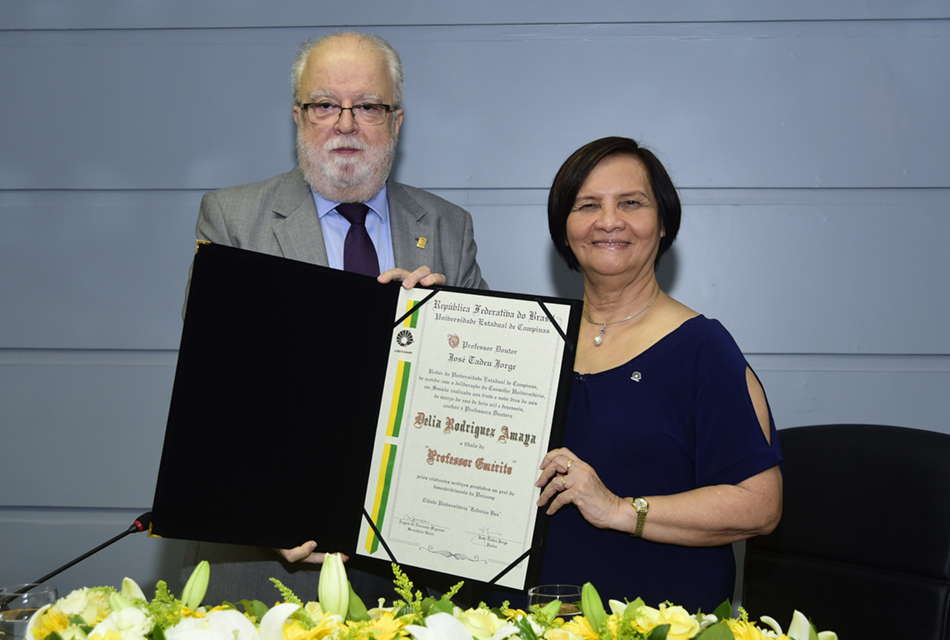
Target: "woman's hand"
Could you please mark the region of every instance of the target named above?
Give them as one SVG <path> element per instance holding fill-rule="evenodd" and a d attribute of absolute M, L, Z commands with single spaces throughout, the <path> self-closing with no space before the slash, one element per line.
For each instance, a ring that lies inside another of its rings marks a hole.
<path fill-rule="evenodd" d="M 322 564 L 327 554 L 314 552 L 318 544 L 312 540 L 297 547 L 290 549 L 273 549 L 278 553 L 287 561 L 293 563 L 299 562 L 313 564 Z M 347 556 L 341 554 L 344 561 L 348 560 Z"/>
<path fill-rule="evenodd" d="M 541 462 L 542 473 L 536 484 L 542 491 L 537 504 L 543 506 L 551 501 L 546 513 L 551 516 L 566 504 L 573 503 L 589 523 L 599 528 L 614 528 L 623 508 L 623 499 L 609 491 L 600 479 L 594 469 L 579 459 L 567 447 L 551 450 Z"/>
<path fill-rule="evenodd" d="M 404 289 L 411 289 L 417 284 L 424 286 L 445 285 L 446 281 L 445 275 L 431 272 L 431 269 L 427 266 L 423 266 L 410 273 L 410 272 L 404 269 L 396 268 L 381 273 L 377 278 L 378 282 L 385 284 L 392 281 L 401 281 Z"/>

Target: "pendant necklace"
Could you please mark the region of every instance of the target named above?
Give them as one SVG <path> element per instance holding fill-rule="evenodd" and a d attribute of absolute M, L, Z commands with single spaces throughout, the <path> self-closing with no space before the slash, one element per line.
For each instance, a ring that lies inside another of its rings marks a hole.
<path fill-rule="evenodd" d="M 592 321 L 587 315 L 586 312 L 583 312 L 584 319 L 588 322 L 595 325 L 600 324 L 602 325 L 599 334 L 592 339 L 595 346 L 601 346 L 603 339 L 607 326 L 624 322 L 629 320 L 637 316 L 647 310 L 658 298 L 660 292 L 659 287 L 657 292 L 653 299 L 644 307 L 635 313 L 623 319 L 615 321 L 602 323 Z"/>

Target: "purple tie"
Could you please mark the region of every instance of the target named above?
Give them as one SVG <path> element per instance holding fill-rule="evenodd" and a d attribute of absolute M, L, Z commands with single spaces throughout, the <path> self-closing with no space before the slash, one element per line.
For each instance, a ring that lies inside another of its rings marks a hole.
<path fill-rule="evenodd" d="M 365 226 L 365 219 L 369 209 L 365 203 L 342 203 L 335 208 L 351 225 L 345 238 L 344 245 L 344 270 L 371 276 L 378 276 L 380 272 L 378 257 L 374 246 Z"/>

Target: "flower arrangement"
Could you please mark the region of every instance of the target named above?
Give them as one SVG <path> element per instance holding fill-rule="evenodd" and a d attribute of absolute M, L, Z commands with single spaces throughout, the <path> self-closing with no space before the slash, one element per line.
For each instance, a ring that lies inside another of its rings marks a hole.
<path fill-rule="evenodd" d="M 817 632 L 805 616 L 796 611 L 786 634 L 775 620 L 764 616 L 754 624 L 740 608 L 740 618 L 734 618 L 728 601 L 711 614 L 693 614 L 668 602 L 652 609 L 639 599 L 629 602 L 609 600 L 607 609 L 593 585 L 584 584 L 579 614 L 570 619 L 559 615 L 562 603 L 555 601 L 527 612 L 507 605 L 494 610 L 483 604 L 464 611 L 451 601 L 463 584 L 456 585 L 440 598 L 424 597 L 398 567 L 393 564 L 397 600 L 389 607 L 367 608 L 349 584 L 340 555 L 328 555 L 320 576 L 317 602 L 304 602 L 278 581 L 272 578 L 284 601 L 269 608 L 259 601 L 226 602 L 212 607 L 202 606 L 211 570 L 206 562 L 199 563 L 178 599 L 159 581 L 154 598 L 149 601 L 135 582 L 127 577 L 120 588 L 104 587 L 79 589 L 38 611 L 29 622 L 26 640 L 391 640 L 407 638 L 418 640 L 642 640 L 838 640 L 834 632 Z"/>

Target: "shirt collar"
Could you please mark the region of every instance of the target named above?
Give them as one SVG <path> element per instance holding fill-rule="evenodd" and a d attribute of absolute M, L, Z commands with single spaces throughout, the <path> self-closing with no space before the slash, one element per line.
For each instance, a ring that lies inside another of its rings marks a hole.
<path fill-rule="evenodd" d="M 386 222 L 388 218 L 387 186 L 384 184 L 382 189 L 372 198 L 365 202 L 372 212 L 377 214 L 382 221 Z M 328 200 L 315 191 L 311 189 L 317 210 L 318 217 L 322 219 L 325 215 L 335 210 L 336 206 L 341 203 Z"/>

